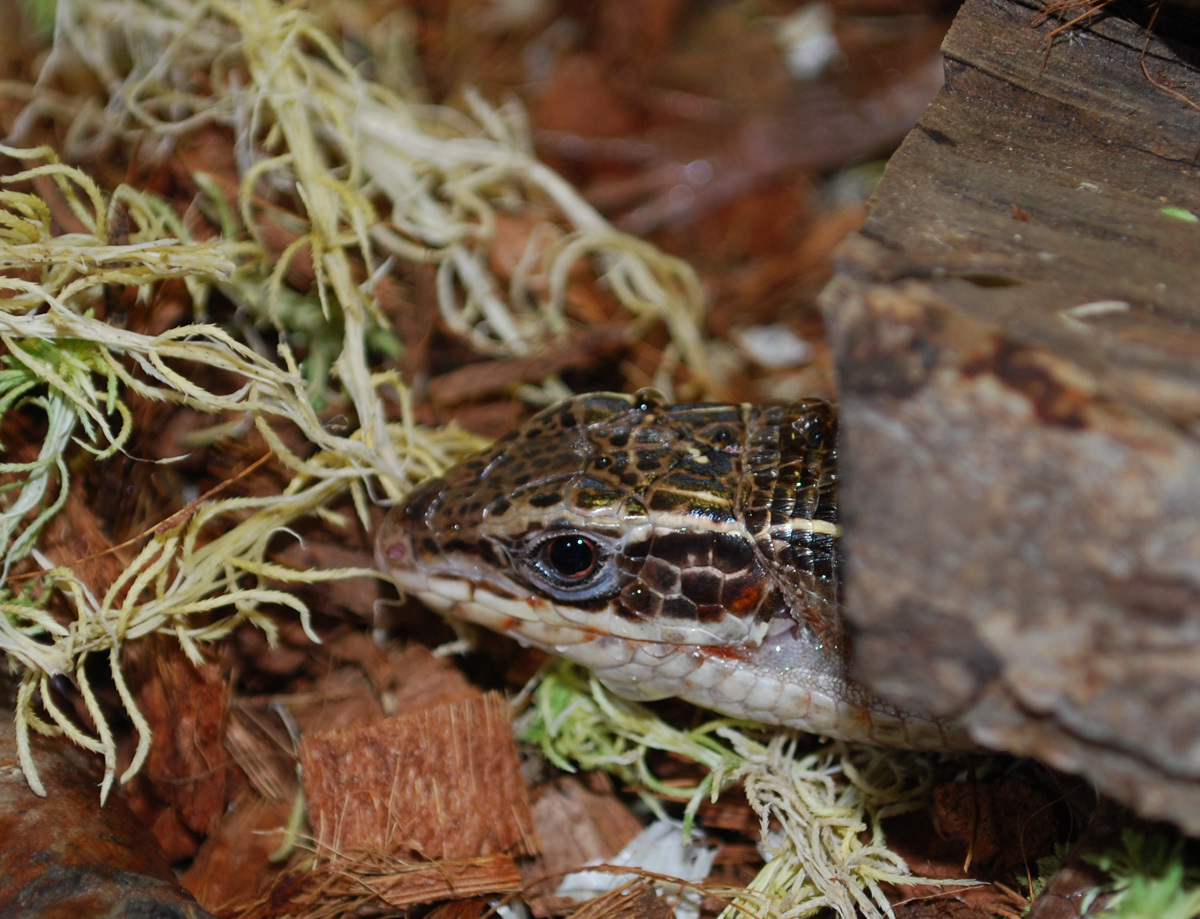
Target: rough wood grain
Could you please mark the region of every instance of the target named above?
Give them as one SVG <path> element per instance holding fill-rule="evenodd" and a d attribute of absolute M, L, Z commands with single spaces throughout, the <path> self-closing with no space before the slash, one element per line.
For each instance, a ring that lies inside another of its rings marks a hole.
<path fill-rule="evenodd" d="M 458 701 L 408 711 L 364 725 L 303 736 L 300 752 L 310 817 L 319 853 L 337 861 L 343 853 L 364 850 L 385 853 L 415 854 L 426 860 L 466 860 L 495 854 L 530 855 L 536 851 L 526 786 L 519 773 L 520 766 L 506 701 L 496 693 L 484 693 Z M 465 896 L 482 892 L 472 889 Z"/>
<path fill-rule="evenodd" d="M 1148 40 L 1145 8 L 1129 8 L 1051 41 L 1035 6 L 1000 0 L 968 0 L 945 43 L 946 86 L 889 166 L 863 231 L 846 243 L 825 300 L 841 385 L 848 616 L 857 631 L 858 676 L 892 699 L 963 718 L 980 741 L 1084 774 L 1136 808 L 1200 834 L 1200 225 L 1162 212 L 1169 205 L 1200 215 L 1200 111 L 1148 82 L 1146 73 L 1192 100 L 1200 100 L 1200 30 L 1194 13 L 1165 10 Z"/>

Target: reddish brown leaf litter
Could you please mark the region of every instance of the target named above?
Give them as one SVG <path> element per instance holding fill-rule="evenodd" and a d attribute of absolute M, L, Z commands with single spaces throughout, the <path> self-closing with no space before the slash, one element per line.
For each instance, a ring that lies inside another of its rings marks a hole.
<path fill-rule="evenodd" d="M 226 913 L 244 919 L 271 919 L 296 916 L 313 917 L 363 915 L 402 916 L 405 909 L 424 904 L 462 899 L 470 901 L 481 896 L 516 893 L 520 887 L 520 876 L 512 857 L 500 854 L 466 859 L 416 860 L 370 852 L 348 852 L 342 861 L 307 870 L 286 872 L 261 896 L 252 903 L 234 906 Z"/>
<path fill-rule="evenodd" d="M 539 856 L 525 865 L 522 872 L 527 882 L 526 896 L 536 916 L 548 916 L 570 908 L 574 901 L 554 896 L 554 892 L 565 873 L 589 863 L 610 862 L 643 828 L 643 824 L 614 793 L 610 783 L 600 773 L 590 787 L 578 778 L 566 776 L 545 783 L 536 790 L 532 807 L 532 816 L 538 837 L 546 842 Z"/>
<path fill-rule="evenodd" d="M 909 919 L 931 916 L 972 917 L 1017 917 L 1029 902 L 1020 892 L 1022 880 L 1037 873 L 1035 862 L 1052 854 L 1060 833 L 1064 803 L 1026 775 L 1003 778 L 938 784 L 932 791 L 932 809 L 896 819 L 889 829 L 889 845 L 905 857 L 913 871 L 925 877 L 944 879 L 974 878 L 993 882 L 974 887 L 945 889 L 913 884 L 894 889 L 897 915 Z"/>
<path fill-rule="evenodd" d="M 251 901 L 267 879 L 275 876 L 278 871 L 270 859 L 287 842 L 285 832 L 295 801 L 267 799 L 249 791 L 229 805 L 229 810 L 219 825 L 203 842 L 180 882 L 201 902 L 220 915 L 234 905 Z"/>
<path fill-rule="evenodd" d="M 1027 919 L 1074 919 L 1082 915 L 1100 915 L 1113 901 L 1110 874 L 1096 863 L 1097 853 L 1119 851 L 1121 847 L 1121 837 L 1130 823 L 1130 813 L 1110 800 L 1102 800 L 1098 806 L 1092 820 L 1077 840 L 1058 871 L 1050 878 L 1042 892 L 1030 908 Z"/>
<path fill-rule="evenodd" d="M 197 854 L 186 880 L 203 902 L 236 916 L 316 915 L 321 904 L 339 903 L 346 909 L 373 902 L 397 907 L 520 890 L 522 881 L 514 856 L 529 856 L 534 847 L 525 782 L 520 778 L 507 707 L 496 694 L 483 694 L 467 685 L 457 670 L 418 646 L 381 648 L 359 632 L 338 632 L 320 649 L 323 662 L 301 655 L 278 656 L 276 666 L 302 684 L 304 671 L 321 673 L 315 690 L 241 701 L 232 715 L 226 741 L 255 792 L 238 798 Z M 295 739 L 298 733 L 312 841 L 291 856 L 291 869 L 271 867 L 267 856 L 278 850 L 287 855 L 283 830 L 297 802 Z M 319 864 L 298 871 L 314 845 Z M 238 847 L 250 833 L 254 845 Z"/>
<path fill-rule="evenodd" d="M 673 914 L 670 904 L 656 893 L 651 882 L 644 880 L 636 880 L 617 888 L 584 904 L 569 914 L 570 919 L 669 919 Z"/>
<path fill-rule="evenodd" d="M 527 357 L 468 365 L 434 377 L 430 382 L 430 398 L 435 408 L 443 411 L 485 397 L 499 395 L 522 383 L 533 383 L 567 370 L 590 370 L 621 353 L 638 333 L 636 324 L 627 320 L 588 326 L 562 341 L 558 346 Z"/>
<path fill-rule="evenodd" d="M 403 713 L 362 724 L 307 734 L 299 747 L 310 819 L 320 866 L 309 874 L 284 873 L 265 896 L 236 912 L 243 916 L 285 915 L 287 909 L 314 910 L 323 902 L 386 904 L 394 908 L 518 892 L 523 883 L 514 857 L 529 857 L 536 849 L 526 787 L 522 780 L 506 704 L 498 695 L 474 693 L 458 701 L 423 705 L 411 695 Z M 220 885 L 197 879 L 205 892 L 215 896 Z"/>
<path fill-rule="evenodd" d="M 245 786 L 245 778 L 226 749 L 226 724 L 229 712 L 231 686 L 216 663 L 195 668 L 173 642 L 157 637 L 137 646 L 129 664 L 140 672 L 138 699 L 141 711 L 154 727 L 146 766 L 130 790 L 131 800 L 140 817 L 148 822 L 172 862 L 194 855 L 200 840 L 217 827 L 230 800 Z"/>

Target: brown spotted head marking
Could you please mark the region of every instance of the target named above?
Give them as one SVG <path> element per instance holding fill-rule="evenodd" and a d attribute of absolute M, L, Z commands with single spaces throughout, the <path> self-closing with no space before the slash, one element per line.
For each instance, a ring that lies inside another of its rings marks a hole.
<path fill-rule="evenodd" d="M 569 646 L 602 634 L 646 642 L 725 647 L 758 646 L 771 624 L 788 618 L 829 654 L 841 651 L 836 615 L 838 566 L 833 408 L 819 401 L 780 405 L 666 405 L 658 393 L 646 389 L 634 395 L 592 394 L 575 397 L 540 412 L 514 433 L 416 489 L 385 521 L 379 540 L 380 562 L 401 585 L 435 607 L 571 656 Z"/>

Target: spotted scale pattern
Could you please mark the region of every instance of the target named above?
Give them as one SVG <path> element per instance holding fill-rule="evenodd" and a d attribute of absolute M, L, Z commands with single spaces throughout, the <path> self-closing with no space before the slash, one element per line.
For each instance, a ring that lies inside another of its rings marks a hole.
<path fill-rule="evenodd" d="M 389 513 L 379 535 L 379 561 L 402 587 L 446 614 L 476 622 L 591 667 L 613 690 L 638 699 L 678 696 L 728 714 L 881 744 L 945 750 L 971 745 L 955 727 L 915 713 L 899 712 L 847 678 L 848 644 L 839 616 L 840 559 L 837 518 L 836 414 L 832 406 L 819 400 L 767 405 L 666 404 L 654 390 L 631 395 L 599 393 L 574 397 L 540 412 L 515 432 L 414 490 L 404 505 Z"/>

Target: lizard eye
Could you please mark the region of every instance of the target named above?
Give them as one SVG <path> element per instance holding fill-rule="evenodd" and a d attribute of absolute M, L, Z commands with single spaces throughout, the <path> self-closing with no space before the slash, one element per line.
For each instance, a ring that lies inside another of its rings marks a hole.
<path fill-rule="evenodd" d="M 543 543 L 540 550 L 541 560 L 548 572 L 568 583 L 579 583 L 588 579 L 595 571 L 600 559 L 600 550 L 593 540 L 577 534 L 557 536 Z"/>
<path fill-rule="evenodd" d="M 517 564 L 529 581 L 548 595 L 562 601 L 583 601 L 616 594 L 619 576 L 616 549 L 607 539 L 573 529 L 565 529 L 554 532 L 537 534 L 517 551 Z"/>

